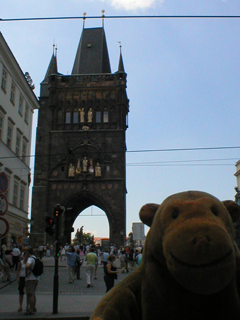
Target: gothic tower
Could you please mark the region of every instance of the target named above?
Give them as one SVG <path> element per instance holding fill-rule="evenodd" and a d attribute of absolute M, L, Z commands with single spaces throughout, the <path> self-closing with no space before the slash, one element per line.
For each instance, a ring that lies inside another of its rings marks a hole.
<path fill-rule="evenodd" d="M 126 79 L 121 50 L 119 61 L 118 71 L 112 74 L 110 64 L 104 28 L 83 28 L 71 75 L 63 75 L 58 72 L 56 50 L 53 54 L 44 79 L 41 84 L 40 103 L 37 132 L 34 182 L 32 200 L 32 217 L 33 221 L 31 242 L 35 247 L 44 242 L 52 242 L 45 232 L 45 216 L 52 216 L 54 205 L 58 203 L 66 207 L 65 215 L 61 216 L 60 227 L 61 241 L 70 243 L 71 229 L 76 218 L 83 210 L 92 205 L 99 207 L 104 211 L 109 221 L 110 241 L 118 246 L 123 244 L 126 234 L 126 140 L 127 118 L 129 110 L 129 102 L 126 91 Z"/>

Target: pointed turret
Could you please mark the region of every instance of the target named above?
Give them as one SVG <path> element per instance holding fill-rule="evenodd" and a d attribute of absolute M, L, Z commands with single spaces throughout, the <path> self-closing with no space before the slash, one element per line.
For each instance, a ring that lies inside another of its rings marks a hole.
<path fill-rule="evenodd" d="M 57 53 L 56 55 L 57 49 L 55 49 L 55 45 L 53 45 L 53 54 L 50 61 L 46 74 L 44 79 L 41 83 L 40 97 L 41 96 L 46 96 L 48 95 L 48 91 L 49 77 L 52 75 L 56 75 L 58 74 L 57 61 Z"/>
<path fill-rule="evenodd" d="M 50 61 L 45 77 L 43 81 L 44 82 L 48 81 L 48 77 L 53 74 L 58 74 L 57 62 L 56 51 L 55 49 L 55 53 L 53 50 L 53 54 Z"/>
<path fill-rule="evenodd" d="M 123 61 L 121 50 L 121 45 L 120 47 L 120 54 L 118 68 L 118 73 L 125 73 Z"/>
<path fill-rule="evenodd" d="M 86 29 L 84 28 L 81 36 L 76 55 L 75 60 L 72 71 L 72 75 L 83 74 L 102 74 L 111 73 L 111 70 L 109 58 L 105 33 L 103 28 L 96 28 Z"/>

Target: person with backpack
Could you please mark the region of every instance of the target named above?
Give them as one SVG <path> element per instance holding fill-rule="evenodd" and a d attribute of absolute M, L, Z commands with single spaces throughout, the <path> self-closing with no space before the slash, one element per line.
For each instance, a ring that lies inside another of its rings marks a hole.
<path fill-rule="evenodd" d="M 26 265 L 26 270 L 25 285 L 27 297 L 27 306 L 29 306 L 30 307 L 26 309 L 26 311 L 25 315 L 31 315 L 35 313 L 37 311 L 36 306 L 36 294 L 35 296 L 36 289 L 38 284 L 39 276 L 35 275 L 34 269 L 36 262 L 37 261 L 38 266 L 39 264 L 39 260 L 41 263 L 41 260 L 37 259 L 34 253 L 32 248 L 29 248 L 28 251 L 29 256 Z"/>
<path fill-rule="evenodd" d="M 19 305 L 18 312 L 20 312 L 22 311 L 22 307 L 23 301 L 25 284 L 26 270 L 26 265 L 28 258 L 28 253 L 24 251 L 23 258 L 18 265 L 17 274 L 17 281 L 19 285 L 18 287 L 19 293 Z"/>

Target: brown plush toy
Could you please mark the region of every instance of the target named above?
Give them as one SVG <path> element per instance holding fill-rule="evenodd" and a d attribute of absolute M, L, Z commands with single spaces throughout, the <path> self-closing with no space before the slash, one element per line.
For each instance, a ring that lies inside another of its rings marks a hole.
<path fill-rule="evenodd" d="M 151 320 L 155 319 L 172 320 L 200 320 L 214 319 L 235 320 L 240 319 L 240 254 L 234 240 L 234 230 L 233 223 L 240 217 L 240 208 L 234 201 L 227 201 L 221 202 L 216 198 L 209 194 L 197 191 L 189 191 L 169 196 L 161 205 L 153 204 L 147 204 L 140 209 L 140 217 L 143 222 L 151 227 L 145 242 L 141 265 L 130 275 L 106 294 L 92 314 L 91 320 Z"/>

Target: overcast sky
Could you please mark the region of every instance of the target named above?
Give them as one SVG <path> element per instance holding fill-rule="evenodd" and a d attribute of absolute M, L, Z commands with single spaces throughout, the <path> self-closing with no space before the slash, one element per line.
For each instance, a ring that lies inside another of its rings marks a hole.
<path fill-rule="evenodd" d="M 127 146 L 127 233 L 131 232 L 132 222 L 139 222 L 138 213 L 141 206 L 149 202 L 161 203 L 166 197 L 174 193 L 189 190 L 200 190 L 208 192 L 222 200 L 229 199 L 234 200 L 236 183 L 235 164 L 240 157 L 240 148 L 221 148 L 240 146 L 239 128 L 240 78 L 240 18 L 211 18 L 127 19 L 105 19 L 104 23 L 112 72 L 117 72 L 119 56 L 119 41 L 121 41 L 124 65 L 127 76 L 127 93 L 130 100 L 129 127 L 126 134 Z M 145 15 L 192 15 L 205 16 L 240 15 L 239 0 L 161 0 L 157 1 L 151 0 L 70 0 L 66 1 L 58 0 L 8 0 L 0 5 L 0 18 L 65 17 L 81 17 L 86 12 L 86 17 L 99 16 L 104 8 L 106 16 Z M 44 79 L 53 50 L 53 42 L 57 47 L 58 72 L 66 75 L 71 73 L 83 25 L 82 20 L 77 19 L 59 20 L 0 22 L 0 29 L 23 71 L 29 72 L 36 86 L 35 93 L 39 97 L 40 82 Z M 89 231 L 97 236 L 108 236 L 108 224 L 106 216 L 103 212 L 101 217 L 79 217 L 75 224 L 75 229 L 84 224 L 84 232 Z M 102 27 L 101 19 L 86 19 L 85 28 Z M 95 208 L 87 210 L 87 214 L 102 214 Z M 210 148 L 206 150 L 185 150 L 195 148 Z M 34 132 L 36 124 L 37 114 L 35 114 Z"/>

